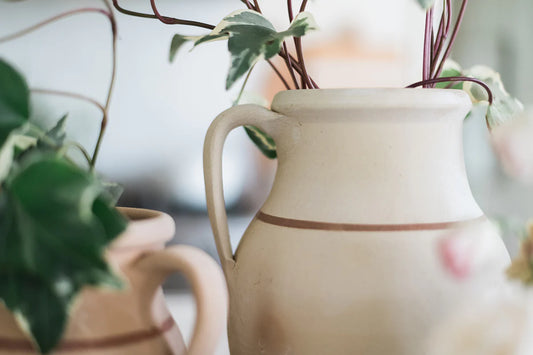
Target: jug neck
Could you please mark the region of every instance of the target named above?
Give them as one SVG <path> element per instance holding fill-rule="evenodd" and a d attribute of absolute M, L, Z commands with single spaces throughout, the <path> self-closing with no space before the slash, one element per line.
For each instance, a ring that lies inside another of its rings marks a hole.
<path fill-rule="evenodd" d="M 464 92 L 449 90 L 382 89 L 378 90 L 326 90 L 285 93 L 275 99 L 272 109 L 288 117 L 273 133 L 278 149 L 278 170 L 271 194 L 261 211 L 271 215 L 297 219 L 341 223 L 431 223 L 462 220 L 479 217 L 482 213 L 472 196 L 466 175 L 463 157 L 462 122 L 470 107 L 470 101 Z"/>

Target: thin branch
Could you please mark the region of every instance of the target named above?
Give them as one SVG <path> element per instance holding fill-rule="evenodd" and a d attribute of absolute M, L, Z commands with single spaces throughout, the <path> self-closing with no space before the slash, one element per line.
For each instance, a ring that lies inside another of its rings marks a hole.
<path fill-rule="evenodd" d="M 292 0 L 287 0 L 288 14 L 290 22 L 292 23 L 293 19 L 294 19 L 293 10 Z"/>
<path fill-rule="evenodd" d="M 247 8 L 251 10 L 255 10 L 255 9 L 251 3 L 247 0 L 241 0 L 241 2 L 245 4 Z"/>
<path fill-rule="evenodd" d="M 297 79 L 295 74 L 294 69 L 292 65 L 290 56 L 286 56 L 285 59 L 285 61 L 291 77 L 295 86 L 295 89 L 299 89 L 299 87 Z M 287 45 L 285 41 L 283 43 L 283 48 L 286 53 L 288 53 Z"/>
<path fill-rule="evenodd" d="M 99 13 L 109 18 L 113 15 L 102 9 L 96 8 L 83 8 L 64 12 L 62 13 L 38 23 L 22 30 L 6 36 L 0 38 L 0 43 L 4 43 L 22 37 L 35 31 L 45 26 L 55 22 L 62 19 L 75 15 L 85 13 Z"/>
<path fill-rule="evenodd" d="M 435 43 L 436 49 L 434 53 L 433 58 L 431 69 L 431 78 L 437 77 L 435 74 L 435 70 L 439 63 L 439 58 L 441 57 L 442 51 L 444 48 L 445 43 L 448 37 L 450 26 L 451 28 L 452 12 L 452 7 L 451 0 L 445 0 L 444 4 L 443 15 L 441 19 L 441 27 L 443 28 L 439 27 L 439 33 L 442 29 L 442 34 L 440 38 L 439 37 Z M 444 25 L 444 18 L 446 15 L 446 22 Z"/>
<path fill-rule="evenodd" d="M 426 12 L 425 29 L 424 45 L 423 58 L 423 81 L 430 79 L 430 74 L 431 62 L 430 64 L 431 49 L 433 45 L 432 40 L 433 18 L 433 8 L 431 8 Z M 426 84 L 424 87 L 428 87 Z"/>
<path fill-rule="evenodd" d="M 289 85 L 283 76 L 279 71 L 274 65 L 271 60 L 267 60 L 268 63 L 275 72 L 282 82 L 286 88 L 287 90 L 291 90 L 290 86 Z"/>
<path fill-rule="evenodd" d="M 32 88 L 29 90 L 33 93 L 37 94 L 50 95 L 67 97 L 76 99 L 84 101 L 89 103 L 93 105 L 99 109 L 105 115 L 105 109 L 103 105 L 94 99 L 80 94 L 63 91 L 47 89 L 39 88 Z"/>
<path fill-rule="evenodd" d="M 262 12 L 260 7 L 259 4 L 258 0 L 254 0 L 255 7 L 254 5 L 254 7 L 256 11 L 260 13 Z"/>
<path fill-rule="evenodd" d="M 86 160 L 89 165 L 90 166 L 91 166 L 91 162 L 92 160 L 89 153 L 88 152 L 82 145 L 77 142 L 73 141 L 67 141 L 63 143 L 68 147 L 68 146 L 76 148 L 80 151 Z"/>
<path fill-rule="evenodd" d="M 241 99 L 244 92 L 246 86 L 248 82 L 255 65 L 251 67 L 246 76 L 244 81 L 234 105 L 238 105 Z"/>
<path fill-rule="evenodd" d="M 137 12 L 129 10 L 123 8 L 119 5 L 118 0 L 113 0 L 113 6 L 120 12 L 124 14 L 137 17 L 153 19 L 157 19 L 166 24 L 171 25 L 185 25 L 197 27 L 204 28 L 212 30 L 215 26 L 205 23 L 196 21 L 180 19 L 160 15 L 155 4 L 155 1 L 151 0 L 151 4 L 154 14 L 150 14 Z"/>
<path fill-rule="evenodd" d="M 304 12 L 306 9 L 306 5 L 307 7 L 308 0 L 303 0 L 300 8 L 300 12 Z"/>
<path fill-rule="evenodd" d="M 300 76 L 303 75 L 303 71 L 302 71 L 301 67 L 296 58 L 295 58 L 291 55 L 283 51 L 283 48 L 278 55 L 285 59 L 288 55 L 290 57 L 292 66 Z M 315 81 L 309 76 L 309 79 L 312 84 L 314 88 L 318 89 L 319 87 Z"/>
<path fill-rule="evenodd" d="M 126 15 L 137 17 L 153 19 L 157 19 L 156 15 L 150 14 L 137 12 L 129 10 L 123 8 L 119 5 L 118 0 L 113 0 L 113 5 L 116 10 Z"/>
<path fill-rule="evenodd" d="M 93 170 L 96 163 L 103 139 L 107 127 L 108 121 L 108 117 L 109 109 L 116 79 L 117 65 L 117 38 L 118 36 L 116 19 L 113 12 L 111 10 L 109 19 L 111 24 L 112 32 L 112 66 L 110 83 L 108 89 L 104 110 L 97 142 L 95 146 L 90 166 Z M 108 0 L 103 0 L 109 10 L 111 7 L 107 1 Z"/>
<path fill-rule="evenodd" d="M 468 0 L 463 0 L 463 2 L 459 13 L 449 42 L 437 70 L 434 75 L 435 78 L 438 78 L 442 72 L 444 64 L 451 52 L 451 50 L 455 41 L 464 16 L 465 12 L 468 2 Z"/>
<path fill-rule="evenodd" d="M 405 88 L 415 88 L 420 86 L 424 86 L 428 84 L 444 83 L 449 82 L 462 82 L 469 81 L 478 84 L 483 87 L 486 91 L 488 95 L 488 101 L 491 106 L 494 99 L 493 94 L 488 85 L 481 80 L 469 77 L 444 77 L 440 78 L 435 78 L 418 82 L 410 85 Z"/>

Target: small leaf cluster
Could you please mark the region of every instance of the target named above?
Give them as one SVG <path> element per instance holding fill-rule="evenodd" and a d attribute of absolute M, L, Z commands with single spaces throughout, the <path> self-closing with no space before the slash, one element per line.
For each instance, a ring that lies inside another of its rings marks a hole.
<path fill-rule="evenodd" d="M 126 228 L 126 220 L 114 207 L 116 199 L 108 185 L 91 171 L 80 167 L 69 158 L 65 131 L 66 117 L 61 118 L 53 128 L 47 131 L 41 129 L 31 122 L 30 90 L 23 76 L 8 63 L 0 59 L 0 299 L 14 315 L 22 330 L 31 336 L 37 349 L 43 353 L 48 353 L 58 344 L 67 323 L 69 308 L 84 286 L 108 286 L 114 288 L 120 287 L 121 281 L 110 270 L 103 256 L 104 248 Z"/>
<path fill-rule="evenodd" d="M 230 89 L 238 79 L 242 78 L 259 60 L 272 58 L 280 52 L 284 39 L 291 37 L 301 37 L 310 31 L 318 29 L 313 17 L 309 12 L 303 12 L 296 16 L 287 30 L 278 33 L 271 22 L 258 12 L 250 10 L 238 10 L 226 16 L 209 34 L 202 36 L 185 36 L 177 33 L 172 39 L 169 58 L 173 61 L 179 48 L 188 41 L 193 41 L 195 47 L 204 43 L 221 40 L 228 40 L 228 49 L 231 55 L 231 63 L 226 82 L 226 89 Z"/>
<path fill-rule="evenodd" d="M 463 69 L 459 64 L 452 60 L 447 60 L 441 77 L 469 77 L 483 81 L 490 89 L 493 95 L 493 103 L 489 106 L 488 97 L 488 93 L 482 87 L 477 84 L 472 82 L 448 83 L 443 83 L 437 84 L 437 87 L 444 88 L 450 87 L 454 89 L 464 90 L 470 97 L 474 106 L 473 112 L 485 112 L 486 119 L 490 129 L 493 128 L 513 119 L 523 112 L 524 108 L 521 102 L 506 91 L 500 75 L 492 69 L 486 66 L 480 65 L 475 66 L 469 69 Z M 485 108 L 480 111 L 475 109 L 477 106 Z"/>

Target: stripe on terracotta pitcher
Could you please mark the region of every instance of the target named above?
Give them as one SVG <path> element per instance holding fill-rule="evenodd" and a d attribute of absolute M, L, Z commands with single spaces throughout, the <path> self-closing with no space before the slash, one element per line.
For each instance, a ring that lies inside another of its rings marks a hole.
<path fill-rule="evenodd" d="M 311 221 L 286 218 L 270 215 L 263 212 L 259 211 L 255 218 L 261 221 L 273 225 L 291 228 L 312 230 L 335 231 L 366 232 L 385 232 L 408 231 L 420 231 L 441 230 L 462 227 L 472 223 L 484 221 L 487 218 L 483 215 L 477 218 L 460 221 L 431 223 L 403 224 L 356 224 L 334 223 Z"/>
<path fill-rule="evenodd" d="M 61 343 L 54 351 L 75 351 L 98 350 L 106 349 L 128 345 L 157 338 L 173 328 L 175 324 L 171 316 L 158 327 L 155 327 L 145 330 L 136 331 L 115 336 L 103 337 L 97 339 L 71 340 L 67 340 Z M 9 351 L 14 353 L 19 352 L 31 352 L 35 351 L 30 341 L 0 337 L 0 351 Z"/>

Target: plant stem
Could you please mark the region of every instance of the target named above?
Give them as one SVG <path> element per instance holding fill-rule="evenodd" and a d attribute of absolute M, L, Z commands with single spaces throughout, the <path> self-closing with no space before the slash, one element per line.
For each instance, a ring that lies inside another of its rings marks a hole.
<path fill-rule="evenodd" d="M 150 0 L 151 6 L 155 16 L 162 22 L 166 24 L 172 25 L 176 24 L 181 25 L 186 25 L 199 27 L 209 29 L 211 30 L 215 28 L 215 26 L 208 24 L 196 21 L 185 20 L 173 18 L 168 17 L 160 15 L 159 11 L 157 9 L 155 2 L 155 0 Z"/>
<path fill-rule="evenodd" d="M 469 77 L 443 77 L 441 78 L 434 78 L 426 80 L 421 81 L 410 85 L 405 88 L 415 88 L 420 86 L 424 86 L 428 84 L 433 84 L 447 82 L 461 82 L 468 81 L 473 82 L 481 86 L 485 89 L 488 94 L 488 101 L 491 106 L 494 100 L 493 94 L 488 85 L 481 80 Z"/>
<path fill-rule="evenodd" d="M 150 14 L 142 13 L 129 10 L 123 8 L 119 5 L 118 0 L 112 0 L 114 8 L 119 12 L 128 15 L 136 17 L 146 18 L 153 19 L 157 19 L 156 15 Z"/>
<path fill-rule="evenodd" d="M 294 72 L 294 69 L 292 65 L 290 56 L 286 56 L 285 59 L 287 67 L 289 71 L 291 77 L 295 86 L 295 89 L 299 89 L 298 80 L 297 82 L 296 76 Z M 283 49 L 287 54 L 288 52 L 287 45 L 285 41 L 283 43 Z"/>
<path fill-rule="evenodd" d="M 306 5 L 307 7 L 308 0 L 303 0 L 300 8 L 300 12 L 304 12 L 306 9 Z"/>
<path fill-rule="evenodd" d="M 274 65 L 271 60 L 267 60 L 268 63 L 275 72 L 282 82 L 286 88 L 287 90 L 291 90 L 290 86 L 289 85 L 281 73 Z"/>
<path fill-rule="evenodd" d="M 97 105 L 102 110 L 103 115 L 97 142 L 95 148 L 91 161 L 91 170 L 95 169 L 94 168 L 108 120 L 108 112 L 115 81 L 116 73 L 116 46 L 117 30 L 116 21 L 112 12 L 110 12 L 97 8 L 83 8 L 65 12 L 50 18 L 20 31 L 10 35 L 0 38 L 0 43 L 16 39 L 39 29 L 47 25 L 55 22 L 61 19 L 78 14 L 87 13 L 99 13 L 105 15 L 110 22 L 112 30 L 112 54 L 113 60 L 112 67 L 111 80 L 108 91 L 105 105 L 103 106 L 95 101 L 78 94 L 73 94 L 57 91 L 41 89 L 35 89 L 34 92 L 61 95 L 84 100 Z M 109 4 L 106 3 L 106 7 L 110 8 Z"/>
<path fill-rule="evenodd" d="M 206 23 L 195 21 L 179 19 L 160 15 L 158 11 L 154 0 L 151 0 L 151 7 L 155 14 L 149 14 L 132 11 L 123 8 L 118 4 L 118 0 L 113 0 L 113 6 L 120 12 L 124 14 L 142 18 L 157 19 L 166 24 L 171 25 L 185 25 L 197 27 L 204 28 L 212 30 L 215 26 Z"/>
<path fill-rule="evenodd" d="M 423 60 L 423 81 L 430 79 L 431 57 L 431 49 L 433 45 L 432 40 L 433 18 L 433 8 L 431 8 L 426 12 L 425 31 L 424 43 Z M 424 84 L 424 87 L 429 87 L 428 85 Z"/>
<path fill-rule="evenodd" d="M 258 0 L 254 0 L 255 8 L 256 11 L 260 13 L 261 13 L 261 8 L 260 8 Z"/>
<path fill-rule="evenodd" d="M 434 75 L 435 78 L 438 78 L 442 72 L 444 64 L 451 52 L 451 50 L 455 41 L 464 16 L 465 12 L 468 2 L 468 0 L 463 0 L 461 8 L 459 13 L 449 42 L 437 70 Z"/>
<path fill-rule="evenodd" d="M 103 105 L 96 100 L 86 96 L 80 94 L 62 91 L 48 89 L 36 88 L 31 88 L 30 90 L 32 93 L 39 94 L 59 96 L 62 96 L 81 100 L 90 103 L 95 106 L 104 114 L 106 110 Z"/>
<path fill-rule="evenodd" d="M 287 0 L 288 14 L 291 24 L 294 18 L 293 13 L 293 9 L 292 0 Z"/>
<path fill-rule="evenodd" d="M 89 165 L 90 167 L 91 165 L 91 160 L 92 162 L 90 155 L 87 151 L 82 145 L 77 142 L 73 141 L 66 141 L 64 144 L 67 146 L 69 146 L 77 148 L 82 154 L 87 161 Z"/>
<path fill-rule="evenodd" d="M 304 58 L 302 44 L 302 39 L 299 37 L 294 37 L 294 41 L 297 54 L 298 61 L 302 70 L 302 74 L 300 74 L 301 78 L 301 88 L 304 89 L 308 88 L 311 89 L 315 88 L 309 77 L 305 63 Z M 306 8 L 308 0 L 303 0 L 300 8 L 299 13 L 304 12 Z"/>
<path fill-rule="evenodd" d="M 237 98 L 235 101 L 234 106 L 238 105 L 241 99 L 244 92 L 246 86 L 248 82 L 255 65 L 248 71 L 248 72 L 239 93 Z"/>
<path fill-rule="evenodd" d="M 22 30 L 6 36 L 0 38 L 0 43 L 4 43 L 21 37 L 31 33 L 47 25 L 55 22 L 64 18 L 79 14 L 86 13 L 98 13 L 102 14 L 110 19 L 112 15 L 106 11 L 102 9 L 96 8 L 83 8 L 64 12 Z"/>
<path fill-rule="evenodd" d="M 451 0 L 444 0 L 443 11 L 439 28 L 439 34 L 435 43 L 436 49 L 433 55 L 431 69 L 431 78 L 437 77 L 435 75 L 435 70 L 437 67 L 445 43 L 448 37 L 449 31 L 451 25 L 452 15 L 452 7 Z"/>
<path fill-rule="evenodd" d="M 110 83 L 108 89 L 106 101 L 104 108 L 104 111 L 100 127 L 100 131 L 98 137 L 97 142 L 95 146 L 90 166 L 93 171 L 98 157 L 102 142 L 107 127 L 108 121 L 108 116 L 111 99 L 113 92 L 116 79 L 117 61 L 117 28 L 116 19 L 113 12 L 111 10 L 109 19 L 111 24 L 112 32 L 112 67 Z M 103 0 L 107 8 L 111 9 L 111 7 L 107 1 L 108 0 Z"/>
<path fill-rule="evenodd" d="M 291 60 L 292 66 L 296 71 L 299 75 L 303 75 L 302 72 L 303 74 L 301 67 L 296 58 L 295 58 L 291 55 L 283 51 L 283 49 L 282 49 L 279 54 L 282 58 L 287 58 L 285 57 L 289 56 Z M 314 88 L 318 89 L 319 87 L 315 81 L 310 77 L 309 78 L 310 82 L 312 83 Z"/>

